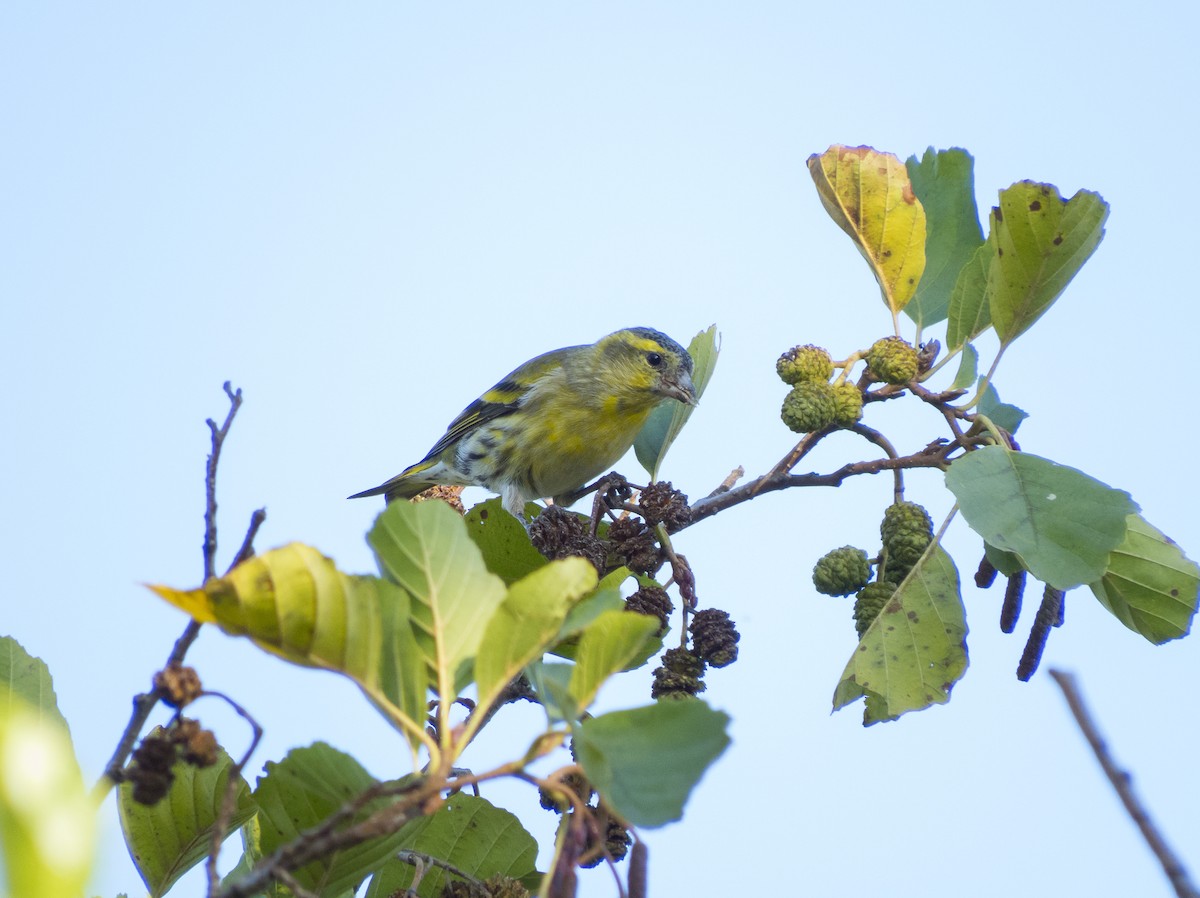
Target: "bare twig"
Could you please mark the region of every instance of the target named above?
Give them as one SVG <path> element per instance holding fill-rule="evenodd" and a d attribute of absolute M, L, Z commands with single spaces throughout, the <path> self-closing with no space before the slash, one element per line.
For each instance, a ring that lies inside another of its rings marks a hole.
<path fill-rule="evenodd" d="M 289 889 L 296 898 L 319 898 L 316 894 L 303 887 L 287 870 L 281 869 L 277 869 L 273 873 L 280 883 Z"/>
<path fill-rule="evenodd" d="M 241 546 L 227 569 L 227 573 L 253 556 L 254 552 L 253 543 L 258 531 L 266 519 L 266 508 L 259 508 L 252 513 L 249 525 Z"/>
<path fill-rule="evenodd" d="M 744 486 L 751 486 L 788 473 L 827 435 L 836 431 L 836 427 L 830 425 L 822 429 L 805 434 L 789 453 L 782 458 L 767 474 Z"/>
<path fill-rule="evenodd" d="M 487 894 L 482 881 L 450 863 L 428 854 L 411 850 L 401 850 L 396 853 L 395 857 L 400 861 L 418 868 L 425 867 L 438 867 L 468 883 L 481 894 Z"/>
<path fill-rule="evenodd" d="M 743 466 L 739 465 L 732 470 L 721 483 L 705 498 L 711 498 L 717 495 L 728 491 L 733 488 L 736 484 L 745 474 L 745 470 Z"/>
<path fill-rule="evenodd" d="M 898 454 L 891 442 L 878 430 L 860 424 L 852 425 L 849 430 L 860 435 L 883 450 L 889 458 L 899 458 Z M 898 504 L 903 501 L 904 487 L 902 468 L 894 468 L 893 472 L 894 478 L 894 502 Z"/>
<path fill-rule="evenodd" d="M 1134 792 L 1131 775 L 1117 765 L 1082 699 L 1074 675 L 1053 669 L 1048 672 L 1061 689 L 1076 722 L 1129 815 L 1138 827 L 1151 850 L 1159 862 L 1179 898 L 1200 898 L 1200 893 L 1190 879 L 1181 861 L 1169 847 L 1145 807 Z"/>
<path fill-rule="evenodd" d="M 212 450 L 206 462 L 206 500 L 204 558 L 205 581 L 213 576 L 216 545 L 215 514 L 216 507 L 215 490 L 216 467 L 221 448 L 242 401 L 240 389 L 234 392 L 227 381 L 223 387 L 232 404 L 221 428 L 217 428 L 211 419 L 207 420 L 212 436 Z M 93 792 L 98 799 L 122 779 L 123 767 L 153 709 L 163 694 L 156 689 L 134 696 L 131 716 Z M 175 643 L 164 667 L 181 664 L 188 650 L 200 632 L 200 624 L 194 620 L 189 622 Z M 253 541 L 266 516 L 265 509 L 258 509 L 252 514 L 249 526 L 240 548 L 230 567 L 237 565 L 253 554 Z"/>
<path fill-rule="evenodd" d="M 252 728 L 253 734 L 251 742 L 241 759 L 231 766 L 225 786 L 219 810 L 213 825 L 213 830 L 209 853 L 206 863 L 206 871 L 208 879 L 208 895 L 212 896 L 218 890 L 220 882 L 216 864 L 221 845 L 224 840 L 236 809 L 237 786 L 241 778 L 242 771 L 260 742 L 263 732 L 262 728 L 252 716 L 239 704 L 223 693 L 207 691 L 203 694 L 221 698 L 232 707 L 236 713 L 248 722 Z M 285 882 L 297 897 L 301 898 L 301 893 L 289 883 Z"/>
<path fill-rule="evenodd" d="M 791 474 L 777 466 L 768 473 L 728 491 L 698 500 L 692 507 L 692 517 L 687 526 L 691 526 L 702 520 L 726 509 L 748 501 L 763 493 L 804 486 L 838 486 L 850 477 L 865 474 L 873 474 L 896 469 L 927 468 L 944 468 L 949 462 L 949 456 L 961 448 L 957 443 L 931 444 L 913 455 L 896 458 L 884 458 L 847 464 L 830 473 Z"/>
<path fill-rule="evenodd" d="M 216 476 L 220 453 L 235 416 L 242 403 L 242 393 L 240 389 L 232 390 L 230 381 L 226 381 L 222 386 L 230 401 L 230 408 L 223 424 L 219 429 L 211 417 L 205 421 L 211 432 L 212 448 L 207 460 L 206 473 L 206 495 L 205 534 L 203 546 L 204 564 L 204 577 L 206 581 L 215 575 L 215 561 L 217 545 L 216 510 Z"/>
<path fill-rule="evenodd" d="M 248 873 L 216 893 L 216 898 L 250 898 L 261 893 L 272 880 L 280 881 L 280 872 L 295 870 L 338 851 L 396 831 L 402 826 L 426 813 L 426 803 L 437 796 L 441 786 L 431 780 L 417 779 L 407 783 L 377 783 L 344 805 L 339 810 L 316 826 L 303 831 L 293 840 L 263 859 Z M 404 795 L 406 799 L 385 806 L 354 825 L 339 829 L 341 825 L 376 798 Z"/>

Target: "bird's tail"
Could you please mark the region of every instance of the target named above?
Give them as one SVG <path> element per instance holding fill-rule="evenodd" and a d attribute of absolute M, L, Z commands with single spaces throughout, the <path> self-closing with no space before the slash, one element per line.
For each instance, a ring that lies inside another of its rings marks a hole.
<path fill-rule="evenodd" d="M 350 499 L 364 498 L 383 495 L 388 503 L 401 499 L 409 499 L 434 486 L 436 482 L 422 476 L 434 463 L 422 462 L 407 469 L 398 475 L 375 487 L 359 492 L 348 497 Z"/>

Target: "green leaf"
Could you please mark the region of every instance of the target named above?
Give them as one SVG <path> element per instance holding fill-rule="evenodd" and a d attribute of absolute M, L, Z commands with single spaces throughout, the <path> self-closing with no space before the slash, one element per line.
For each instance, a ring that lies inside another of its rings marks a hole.
<path fill-rule="evenodd" d="M 991 318 L 1003 345 L 1011 343 L 1044 314 L 1095 250 L 1102 238 L 1109 208 L 1099 194 L 1080 190 L 1068 201 L 1063 200 L 1053 185 L 1023 181 L 1000 192 L 998 207 L 993 207 L 990 218 L 992 232 L 995 236 L 996 253 L 988 273 L 988 292 Z"/>
<path fill-rule="evenodd" d="M 228 634 L 249 637 L 257 646 L 294 664 L 341 672 L 353 680 L 386 717 L 406 734 L 413 751 L 424 738 L 425 703 L 428 675 L 415 644 L 410 598 L 401 588 L 381 578 L 346 575 L 314 548 L 294 542 L 249 559 L 223 577 L 210 580 L 200 589 L 181 591 L 156 584 L 148 588 L 201 623 L 215 622 Z"/>
<path fill-rule="evenodd" d="M 621 610 L 604 612 L 583 632 L 576 654 L 576 666 L 569 685 L 570 694 L 579 710 L 584 710 L 591 704 L 600 688 L 609 677 L 623 669 L 640 651 L 662 624 L 656 617 Z"/>
<path fill-rule="evenodd" d="M 320 823 L 377 781 L 351 757 L 319 741 L 310 747 L 291 750 L 282 762 L 266 762 L 267 776 L 259 778 L 254 797 L 259 806 L 260 848 L 263 857 L 298 837 L 303 831 Z M 382 867 L 403 843 L 402 830 L 339 851 L 292 872 L 297 881 L 311 891 L 324 895 L 335 895 L 342 891 L 355 889 L 367 876 Z M 382 798 L 368 804 L 349 823 L 358 822 L 396 799 Z"/>
<path fill-rule="evenodd" d="M 994 423 L 1005 430 L 1010 434 L 1015 434 L 1021 422 L 1028 417 L 1028 413 L 1016 406 L 1001 402 L 993 383 L 989 383 L 980 398 L 978 408 L 979 412 L 987 417 Z"/>
<path fill-rule="evenodd" d="M 513 584 L 488 623 L 475 664 L 479 708 L 487 709 L 504 688 L 527 664 L 539 659 L 557 638 L 569 610 L 597 584 L 596 570 L 585 558 L 571 557 L 552 562 Z"/>
<path fill-rule="evenodd" d="M 913 190 L 907 169 L 894 154 L 877 152 L 874 148 L 833 145 L 823 154 L 809 156 L 808 166 L 824 208 L 850 238 L 871 268 L 880 287 L 883 299 L 895 319 L 914 296 L 925 267 L 926 219 L 923 207 Z"/>
<path fill-rule="evenodd" d="M 541 704 L 551 722 L 568 721 L 576 719 L 579 715 L 579 710 L 571 696 L 569 686 L 575 665 L 555 662 L 538 662 L 529 666 L 528 671 L 530 680 Z"/>
<path fill-rule="evenodd" d="M 548 564 L 547 560 L 531 543 L 527 532 L 518 519 L 504 511 L 499 497 L 494 497 L 472 507 L 464 518 L 469 536 L 479 548 L 487 569 L 498 576 L 508 585 Z M 527 503 L 526 518 L 531 521 L 545 509 L 535 503 Z"/>
<path fill-rule="evenodd" d="M 990 234 L 987 241 L 977 248 L 961 269 L 951 293 L 948 312 L 947 337 L 948 348 L 952 350 L 968 342 L 992 325 L 987 293 L 988 275 L 995 253 L 995 236 Z"/>
<path fill-rule="evenodd" d="M 1102 605 L 1126 626 L 1156 645 L 1187 635 L 1196 611 L 1200 588 L 1200 567 L 1186 557 L 1178 545 L 1138 515 L 1129 515 L 1125 541 L 1110 554 L 1108 567 L 1101 579 L 1090 584 L 1090 588 Z"/>
<path fill-rule="evenodd" d="M 20 702 L 26 710 L 34 713 L 41 719 L 57 723 L 69 732 L 67 721 L 58 708 L 51 675 L 45 662 L 27 652 L 15 638 L 3 635 L 0 639 L 0 713 Z"/>
<path fill-rule="evenodd" d="M 212 842 L 213 829 L 233 767 L 233 761 L 224 750 L 220 750 L 216 764 L 201 769 L 180 760 L 172 766 L 174 779 L 165 798 L 150 807 L 134 800 L 132 783 L 121 783 L 117 801 L 120 824 L 133 861 L 153 898 L 164 895 L 180 877 L 208 855 Z M 226 836 L 233 833 L 255 814 L 256 806 L 246 782 L 239 775 L 235 791 L 235 809 L 226 831 Z M 156 728 L 150 735 L 162 734 L 162 728 Z"/>
<path fill-rule="evenodd" d="M 946 486 L 955 494 L 965 520 L 988 544 L 1017 555 L 1025 569 L 1042 582 L 1064 590 L 1101 579 L 1108 566 L 1109 553 L 1125 540 L 1127 516 L 1138 509 L 1128 494 L 1108 486 L 1075 469 L 1029 454 L 993 446 L 968 453 L 954 461 L 945 475 Z"/>
<path fill-rule="evenodd" d="M 385 576 L 405 589 L 413 599 L 412 619 L 419 632 L 418 640 L 443 703 L 451 702 L 471 680 L 471 667 L 489 619 L 506 594 L 502 579 L 488 572 L 480 552 L 468 535 L 461 516 L 443 502 L 393 502 L 380 514 L 367 537 Z"/>
<path fill-rule="evenodd" d="M 1011 553 L 997 548 L 985 542 L 984 547 L 986 557 L 1001 575 L 1008 577 L 1013 575 L 1024 569 L 1019 558 Z"/>
<path fill-rule="evenodd" d="M 404 849 L 434 857 L 480 880 L 496 875 L 502 875 L 525 881 L 536 876 L 537 843 L 513 814 L 479 797 L 457 792 L 436 813 L 408 824 L 401 832 Z M 413 879 L 413 865 L 392 859 L 372 879 L 365 893 L 366 898 L 386 898 L 394 894 L 405 894 Z M 447 873 L 440 867 L 428 868 L 415 893 L 423 898 L 435 898 L 440 895 Z"/>
<path fill-rule="evenodd" d="M 570 610 L 559 631 L 558 640 L 566 640 L 576 636 L 587 628 L 598 617 L 606 611 L 621 610 L 626 606 L 620 592 L 620 586 L 632 575 L 628 568 L 621 567 L 605 575 L 591 594 L 579 602 Z M 561 655 L 573 660 L 575 656 L 574 647 L 578 640 L 573 640 L 569 653 Z M 554 652 L 559 655 L 561 646 L 556 646 Z"/>
<path fill-rule="evenodd" d="M 0 703 L 0 875 L 6 874 L 7 893 L 13 896 L 36 896 L 40 898 L 79 898 L 91 873 L 96 837 L 96 812 L 84 786 L 68 732 L 55 715 L 47 713 L 46 705 L 28 705 L 24 699 L 15 695 Z"/>
<path fill-rule="evenodd" d="M 677 402 L 663 402 L 652 412 L 634 442 L 635 456 L 650 475 L 651 482 L 657 480 L 662 461 L 671 445 L 693 412 L 695 407 Z M 701 398 L 713 374 L 719 353 L 718 335 L 715 324 L 694 336 L 689 344 L 688 351 L 694 366 L 692 377 L 698 403 Z"/>
<path fill-rule="evenodd" d="M 965 389 L 974 384 L 977 376 L 979 353 L 972 344 L 969 343 L 963 346 L 959 369 L 951 386 L 952 389 Z"/>
<path fill-rule="evenodd" d="M 844 670 L 834 693 L 833 706 L 835 711 L 863 696 L 866 700 L 865 725 L 896 718 L 905 713 L 948 701 L 953 685 L 961 678 L 969 664 L 965 640 L 967 631 L 957 572 L 950 556 L 936 543 L 919 561 L 864 634 Z"/>
<path fill-rule="evenodd" d="M 589 718 L 573 729 L 573 748 L 587 777 L 610 807 L 634 826 L 655 827 L 682 818 L 683 807 L 693 787 L 714 760 L 722 754 L 730 740 L 725 731 L 729 721 L 728 714 L 712 710 L 700 699 L 681 699 Z"/>
<path fill-rule="evenodd" d="M 903 310 L 920 326 L 928 326 L 947 318 L 951 296 L 961 271 L 983 241 L 974 191 L 973 158 L 964 150 L 957 148 L 935 152 L 932 147 L 926 150 L 920 161 L 914 156 L 907 160 L 906 165 L 913 191 L 923 207 L 926 215 L 925 267 L 913 299 Z"/>

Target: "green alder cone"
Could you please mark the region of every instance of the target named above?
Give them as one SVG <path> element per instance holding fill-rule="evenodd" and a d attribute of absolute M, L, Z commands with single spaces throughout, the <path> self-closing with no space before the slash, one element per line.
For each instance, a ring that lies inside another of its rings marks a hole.
<path fill-rule="evenodd" d="M 827 350 L 811 344 L 793 347 L 781 355 L 776 364 L 777 375 L 787 384 L 793 385 L 803 382 L 828 381 L 833 373 L 832 359 Z"/>
<path fill-rule="evenodd" d="M 824 381 L 798 383 L 784 400 L 781 412 L 782 421 L 793 431 L 799 433 L 806 433 L 822 429 L 833 422 L 837 410 L 831 386 Z"/>
<path fill-rule="evenodd" d="M 917 351 L 911 344 L 899 337 L 891 336 L 876 341 L 869 350 L 866 358 L 868 367 L 873 375 L 885 383 L 900 385 L 907 383 L 917 376 L 919 369 L 919 360 Z"/>
<path fill-rule="evenodd" d="M 845 382 L 831 386 L 831 390 L 835 405 L 835 410 L 833 422 L 841 427 L 851 427 L 861 419 L 863 407 L 863 396 L 858 387 L 851 383 Z"/>
<path fill-rule="evenodd" d="M 847 596 L 861 590 L 870 580 L 871 568 L 865 551 L 852 546 L 844 546 L 828 553 L 817 561 L 812 576 L 814 586 L 819 593 L 832 596 Z"/>
<path fill-rule="evenodd" d="M 900 502 L 889 506 L 885 511 L 880 527 L 880 534 L 885 547 L 900 533 L 923 534 L 931 538 L 932 534 L 932 520 L 922 505 L 911 502 Z"/>
<path fill-rule="evenodd" d="M 854 609 L 854 621 L 860 641 L 880 613 L 897 588 L 894 583 L 883 581 L 877 581 L 866 585 L 857 593 Z"/>

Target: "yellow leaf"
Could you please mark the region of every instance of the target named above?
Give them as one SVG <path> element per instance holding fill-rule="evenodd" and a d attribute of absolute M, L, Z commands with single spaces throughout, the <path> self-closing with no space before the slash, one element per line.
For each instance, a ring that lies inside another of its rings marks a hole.
<path fill-rule="evenodd" d="M 428 677 L 412 631 L 410 598 L 403 589 L 381 578 L 349 575 L 338 570 L 332 561 L 308 545 L 293 543 L 247 560 L 222 577 L 212 579 L 199 589 L 182 591 L 155 584 L 148 588 L 201 623 L 215 623 L 232 636 L 246 636 L 263 649 L 296 664 L 340 672 L 354 680 L 391 721 L 402 729 L 414 745 L 425 739 L 422 723 Z"/>
<path fill-rule="evenodd" d="M 869 147 L 848 147 L 834 144 L 823 154 L 809 156 L 808 165 L 823 205 L 834 220 L 851 238 L 871 267 L 894 319 L 914 295 L 925 266 L 926 217 L 923 207 L 914 194 L 905 164 L 893 154 L 880 153 Z"/>

